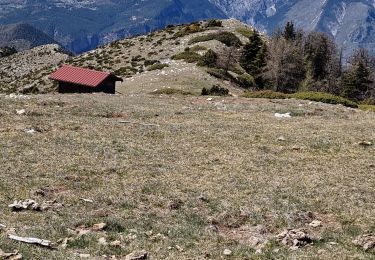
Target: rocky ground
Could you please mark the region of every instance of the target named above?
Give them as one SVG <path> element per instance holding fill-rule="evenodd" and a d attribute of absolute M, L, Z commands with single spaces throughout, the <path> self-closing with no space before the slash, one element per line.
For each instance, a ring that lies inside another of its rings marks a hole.
<path fill-rule="evenodd" d="M 2 150 L 0 176 L 0 256 L 23 257 L 27 259 L 76 259 L 84 257 L 94 259 L 248 259 L 297 258 L 342 259 L 346 258 L 369 259 L 374 257 L 374 168 L 375 114 L 345 107 L 298 100 L 268 100 L 231 97 L 206 97 L 187 95 L 157 95 L 150 92 L 155 86 L 137 88 L 129 82 L 118 89 L 123 95 L 62 95 L 54 94 L 30 96 L 0 95 L 0 143 Z M 276 114 L 290 113 L 291 118 L 277 118 Z M 32 240 L 35 244 L 26 244 L 30 237 L 44 240 Z"/>

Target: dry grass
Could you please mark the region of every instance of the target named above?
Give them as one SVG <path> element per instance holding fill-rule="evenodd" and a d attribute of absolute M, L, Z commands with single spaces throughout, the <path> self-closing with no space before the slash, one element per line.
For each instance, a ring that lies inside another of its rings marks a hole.
<path fill-rule="evenodd" d="M 0 231 L 0 248 L 5 251 L 20 250 L 26 259 L 73 259 L 75 253 L 88 253 L 92 256 L 113 255 L 120 257 L 134 250 L 146 249 L 153 259 L 219 259 L 223 257 L 223 249 L 232 249 L 232 259 L 308 258 L 331 259 L 358 258 L 370 258 L 375 256 L 354 247 L 351 242 L 353 237 L 366 231 L 375 232 L 375 210 L 374 147 L 357 145 L 362 141 L 374 142 L 375 117 L 373 113 L 336 106 L 293 100 L 263 100 L 228 97 L 215 98 L 210 102 L 203 97 L 185 96 L 158 96 L 147 94 L 109 96 L 98 94 L 94 95 L 57 95 L 35 96 L 28 100 L 7 99 L 0 95 L 0 143 L 2 150 L 0 177 L 0 223 L 15 229 L 17 235 L 39 237 L 55 241 L 69 236 L 69 230 L 83 224 L 88 225 L 101 222 L 109 223 L 106 234 L 99 232 L 86 235 L 69 243 L 66 249 L 51 250 L 13 242 L 6 238 L 5 232 Z M 312 246 L 292 251 L 271 239 L 284 228 L 306 226 L 302 216 L 305 211 L 315 212 L 323 221 L 323 227 L 313 230 L 322 237 L 322 241 Z M 66 205 L 58 211 L 34 212 L 11 212 L 7 205 L 15 200 L 29 198 L 41 201 L 54 199 Z M 262 226 L 262 238 L 270 240 L 260 254 L 254 256 L 255 250 L 247 242 L 248 231 L 260 233 L 254 226 Z M 124 248 L 98 245 L 97 240 L 105 234 L 108 240 L 120 240 Z M 278 119 L 273 116 L 277 113 L 292 112 L 292 119 Z M 32 127 L 39 131 L 34 134 L 26 134 L 23 130 Z M 120 124 L 124 119 L 133 122 L 154 125 Z M 16 115 L 16 109 L 26 109 L 26 115 Z M 94 203 L 83 203 L 80 198 L 94 199 Z M 216 225 L 218 233 L 209 230 L 212 223 Z M 286 141 L 277 141 L 281 135 Z"/>

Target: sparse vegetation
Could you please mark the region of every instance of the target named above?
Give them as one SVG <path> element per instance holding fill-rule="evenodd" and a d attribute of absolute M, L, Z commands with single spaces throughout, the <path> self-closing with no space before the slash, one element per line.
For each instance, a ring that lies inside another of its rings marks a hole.
<path fill-rule="evenodd" d="M 150 71 L 157 70 L 161 70 L 167 67 L 169 67 L 169 65 L 167 64 L 160 63 L 156 63 L 154 64 L 149 66 L 147 70 Z"/>
<path fill-rule="evenodd" d="M 173 95 L 177 94 L 182 95 L 192 95 L 192 93 L 184 90 L 172 88 L 163 88 L 152 92 L 152 94 L 156 94 L 161 95 L 161 94 L 168 95 Z"/>
<path fill-rule="evenodd" d="M 201 95 L 206 96 L 204 95 L 219 96 L 228 96 L 229 94 L 229 90 L 218 85 L 215 85 L 210 88 L 205 88 L 205 86 L 202 90 Z"/>
<path fill-rule="evenodd" d="M 208 21 L 206 25 L 206 27 L 222 27 L 222 21 L 214 19 L 212 19 Z"/>
<path fill-rule="evenodd" d="M 239 40 L 237 36 L 230 32 L 220 32 L 218 33 L 212 33 L 205 35 L 199 36 L 192 38 L 189 42 L 190 45 L 193 44 L 201 42 L 209 41 L 214 40 L 221 42 L 227 46 L 231 47 L 232 46 L 238 46 L 242 45 L 241 41 Z"/>
<path fill-rule="evenodd" d="M 341 104 L 348 107 L 357 108 L 359 105 L 354 102 L 344 98 L 330 94 L 322 92 L 299 92 L 292 94 L 286 94 L 281 92 L 277 92 L 270 90 L 265 90 L 263 91 L 250 91 L 243 94 L 243 97 L 252 98 L 259 98 L 276 99 L 280 99 L 293 98 L 303 100 L 307 100 L 325 103 L 332 104 Z"/>

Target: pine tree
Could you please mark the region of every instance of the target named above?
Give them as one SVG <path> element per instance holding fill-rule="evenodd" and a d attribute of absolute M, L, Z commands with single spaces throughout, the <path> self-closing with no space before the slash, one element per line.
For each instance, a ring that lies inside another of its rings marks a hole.
<path fill-rule="evenodd" d="M 286 23 L 288 24 L 286 24 L 284 29 L 283 36 L 286 40 L 291 41 L 295 41 L 296 39 L 297 34 L 296 33 L 294 25 L 292 21 L 288 22 Z"/>
<path fill-rule="evenodd" d="M 241 66 L 245 69 L 247 73 L 248 73 L 255 78 L 256 83 L 259 87 L 263 87 L 264 83 L 261 75 L 266 64 L 266 59 L 267 47 L 265 43 L 258 32 L 254 30 L 254 32 L 249 38 L 249 43 L 244 46 L 241 56 L 240 61 Z"/>

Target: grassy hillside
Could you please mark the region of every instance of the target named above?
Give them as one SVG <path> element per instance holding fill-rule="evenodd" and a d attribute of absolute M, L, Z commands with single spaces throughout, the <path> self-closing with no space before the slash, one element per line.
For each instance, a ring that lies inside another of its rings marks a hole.
<path fill-rule="evenodd" d="M 232 259 L 308 258 L 341 259 L 346 257 L 371 258 L 373 254 L 355 246 L 351 241 L 358 235 L 374 231 L 374 144 L 374 113 L 362 112 L 348 108 L 294 100 L 259 100 L 231 97 L 212 98 L 177 95 L 170 96 L 150 94 L 146 92 L 135 94 L 123 88 L 124 95 L 39 95 L 28 98 L 0 95 L 1 126 L 0 132 L 2 151 L 0 175 L 0 223 L 8 227 L 0 229 L 0 248 L 7 253 L 17 249 L 27 259 L 70 259 L 89 254 L 91 258 L 115 255 L 119 259 L 134 251 L 147 250 L 150 259 L 219 259 L 230 250 Z M 304 228 L 317 239 L 313 244 L 292 250 L 275 237 L 287 228 Z M 15 200 L 23 200 L 31 198 L 38 202 L 53 201 L 65 205 L 40 212 L 29 210 L 14 212 L 7 206 Z M 56 242 L 56 250 L 11 241 L 7 237 L 7 233 L 42 238 Z M 92 231 L 83 235 L 85 229 L 102 222 L 108 225 L 103 231 Z M 275 113 L 291 113 L 291 118 L 276 119 Z M 310 225 L 314 220 L 321 224 L 315 228 Z M 25 109 L 25 114 L 17 115 L 16 110 Z M 93 200 L 86 203 L 82 199 Z"/>

